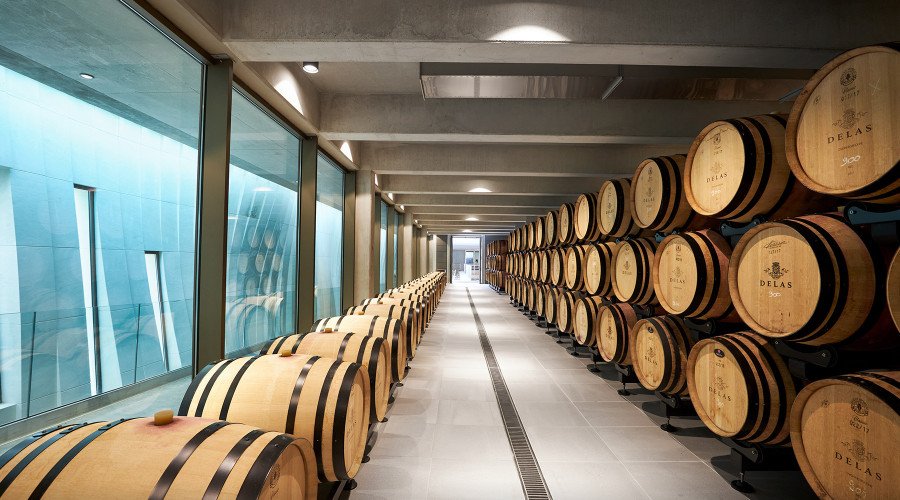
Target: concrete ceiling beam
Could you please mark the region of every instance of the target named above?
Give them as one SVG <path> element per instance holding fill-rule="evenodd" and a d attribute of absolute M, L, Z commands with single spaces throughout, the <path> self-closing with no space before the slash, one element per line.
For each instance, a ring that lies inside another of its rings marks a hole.
<path fill-rule="evenodd" d="M 417 213 L 420 207 L 438 206 L 436 207 L 457 206 L 464 210 L 471 208 L 485 208 L 495 211 L 495 207 L 534 208 L 544 209 L 544 213 L 550 210 L 559 208 L 561 204 L 575 201 L 575 196 L 553 196 L 533 195 L 529 196 L 513 195 L 473 194 L 455 194 L 451 195 L 429 194 L 404 194 L 395 196 L 397 204 L 403 204 L 407 210 Z"/>
<path fill-rule="evenodd" d="M 396 175 L 384 176 L 382 183 L 382 190 L 396 195 L 403 194 L 445 194 L 470 193 L 472 189 L 485 188 L 495 195 L 527 195 L 531 196 L 554 195 L 569 195 L 576 196 L 587 191 L 598 190 L 603 181 L 613 177 L 607 174 L 599 174 L 589 177 L 565 177 L 561 178 L 549 177 L 540 178 L 518 177 L 497 177 L 479 176 L 470 178 L 459 176 L 422 176 Z"/>

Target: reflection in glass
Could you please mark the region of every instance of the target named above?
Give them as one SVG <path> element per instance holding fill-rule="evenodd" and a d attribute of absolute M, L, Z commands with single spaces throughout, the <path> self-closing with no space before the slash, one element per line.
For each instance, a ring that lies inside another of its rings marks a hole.
<path fill-rule="evenodd" d="M 315 301 L 314 318 L 337 316 L 341 311 L 342 250 L 344 219 L 344 171 L 323 154 L 319 152 L 317 163 L 315 276 Z"/>
<path fill-rule="evenodd" d="M 380 262 L 379 291 L 384 292 L 387 288 L 387 269 L 388 265 L 387 250 L 388 205 L 384 201 L 379 201 L 380 205 Z"/>
<path fill-rule="evenodd" d="M 0 357 L 0 424 L 20 419 L 174 370 L 191 363 L 200 92 L 203 66 L 119 2 L 105 1 L 24 0 L 4 3 L 0 23 L 0 263 Z M 147 252 L 156 254 L 156 276 L 148 274 Z M 91 81 L 79 77 L 82 71 L 96 76 Z"/>
<path fill-rule="evenodd" d="M 235 89 L 232 96 L 231 164 L 229 178 L 225 332 L 225 349 L 227 355 L 249 352 L 268 339 L 294 332 L 297 273 L 297 229 L 300 139 Z"/>

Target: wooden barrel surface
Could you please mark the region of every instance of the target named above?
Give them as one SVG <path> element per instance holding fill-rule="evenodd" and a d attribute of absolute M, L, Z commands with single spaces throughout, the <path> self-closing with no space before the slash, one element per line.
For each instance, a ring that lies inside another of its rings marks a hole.
<path fill-rule="evenodd" d="M 560 294 L 557 307 L 557 319 L 556 323 L 559 331 L 565 333 L 573 333 L 574 323 L 574 315 L 576 302 L 580 295 L 576 292 L 565 290 Z"/>
<path fill-rule="evenodd" d="M 624 236 L 636 234 L 641 228 L 633 221 L 631 198 L 631 187 L 630 180 L 626 178 L 606 180 L 600 187 L 597 205 L 597 218 L 600 232 L 612 238 L 619 238 Z"/>
<path fill-rule="evenodd" d="M 900 331 L 900 248 L 898 248 L 893 257 L 889 266 L 886 282 L 886 299 L 888 307 L 896 328 Z"/>
<path fill-rule="evenodd" d="M 586 296 L 577 300 L 575 308 L 573 331 L 576 341 L 583 345 L 592 347 L 597 344 L 596 334 L 598 329 L 599 311 L 602 304 L 602 298 L 598 296 Z"/>
<path fill-rule="evenodd" d="M 687 395 L 687 364 L 688 354 L 693 344 L 682 319 L 677 316 L 660 316 L 638 320 L 632 329 L 630 341 L 634 371 L 640 383 L 644 388 L 670 396 L 679 395 Z"/>
<path fill-rule="evenodd" d="M 371 315 L 391 317 L 402 320 L 403 323 L 407 330 L 406 340 L 407 342 L 406 351 L 410 359 L 414 358 L 420 341 L 422 332 L 421 327 L 416 320 L 413 308 L 402 306 L 386 304 L 370 304 L 362 306 L 355 306 L 350 308 L 346 311 L 346 315 Z"/>
<path fill-rule="evenodd" d="M 313 324 L 309 331 L 322 332 L 329 330 L 333 332 L 360 333 L 385 339 L 390 349 L 391 363 L 391 378 L 394 383 L 405 379 L 407 362 L 406 339 L 407 332 L 402 321 L 394 318 L 371 315 L 354 315 L 352 316 L 339 316 L 320 319 Z"/>
<path fill-rule="evenodd" d="M 799 392 L 791 410 L 791 443 L 801 470 L 815 493 L 821 498 L 843 500 L 895 498 L 900 489 L 900 462 L 897 451 L 900 446 L 900 371 L 856 373 L 815 381 Z"/>
<path fill-rule="evenodd" d="M 550 250 L 542 250 L 538 252 L 538 271 L 536 280 L 542 283 L 550 283 L 550 275 L 551 255 Z"/>
<path fill-rule="evenodd" d="M 549 292 L 551 288 L 549 285 L 543 284 L 536 284 L 535 305 L 535 310 L 536 314 L 540 317 L 545 317 L 546 311 L 546 297 Z"/>
<path fill-rule="evenodd" d="M 533 238 L 534 242 L 534 248 L 537 249 L 543 248 L 546 246 L 544 238 L 545 238 L 544 222 L 543 218 L 539 217 L 533 222 L 534 234 Z"/>
<path fill-rule="evenodd" d="M 549 260 L 550 264 L 548 276 L 549 283 L 550 283 L 556 286 L 561 286 L 565 285 L 566 275 L 566 264 L 565 260 L 566 256 L 566 249 L 558 247 L 549 250 Z"/>
<path fill-rule="evenodd" d="M 573 243 L 576 239 L 574 223 L 574 205 L 571 203 L 566 203 L 560 206 L 557 224 L 557 237 L 559 244 L 564 245 Z"/>
<path fill-rule="evenodd" d="M 574 223 L 576 239 L 580 241 L 594 241 L 600 237 L 600 229 L 597 223 L 597 205 L 598 199 L 596 193 L 583 193 L 577 199 L 574 208 Z"/>
<path fill-rule="evenodd" d="M 545 301 L 544 308 L 544 314 L 546 321 L 552 324 L 556 324 L 557 320 L 557 313 L 559 305 L 559 299 L 563 289 L 558 287 L 548 286 L 548 288 L 545 292 L 544 301 Z"/>
<path fill-rule="evenodd" d="M 584 265 L 587 246 L 583 245 L 577 245 L 567 248 L 565 260 L 565 279 L 566 287 L 571 290 L 584 290 Z"/>
<path fill-rule="evenodd" d="M 200 418 L 169 417 L 125 419 L 115 421 L 62 425 L 36 433 L 20 442 L 0 457 L 0 494 L 7 498 L 69 499 L 74 498 L 148 498 L 154 500 L 166 498 L 233 498 L 266 499 L 284 498 L 315 499 L 317 495 L 316 458 L 308 440 L 274 432 L 267 432 L 252 426 Z"/>
<path fill-rule="evenodd" d="M 208 418 L 243 423 L 265 429 L 294 435 L 311 441 L 317 460 L 319 478 L 325 482 L 353 478 L 363 460 L 368 431 L 370 400 L 368 376 L 360 365 L 317 356 L 297 355 L 263 355 L 225 360 L 207 365 L 194 379 L 188 388 L 178 411 L 178 415 Z"/>
<path fill-rule="evenodd" d="M 686 155 L 675 155 L 649 158 L 639 164 L 631 182 L 631 190 L 629 194 L 632 204 L 634 221 L 640 227 L 656 231 L 667 232 L 688 226 L 693 227 L 700 227 L 708 221 L 694 212 L 686 198 L 683 185 L 683 175 Z"/>
<path fill-rule="evenodd" d="M 276 338 L 261 350 L 260 354 L 280 354 L 286 350 L 294 354 L 312 355 L 330 358 L 340 362 L 352 362 L 362 365 L 367 371 L 370 391 L 370 421 L 375 422 L 383 421 L 387 411 L 391 382 L 390 362 L 391 356 L 389 345 L 383 338 L 368 335 L 364 333 L 338 333 L 331 332 L 312 332 Z"/>
<path fill-rule="evenodd" d="M 414 321 L 420 325 L 420 330 L 424 329 L 426 318 L 421 302 L 405 298 L 387 297 L 381 296 L 372 298 L 364 299 L 359 305 L 379 304 L 396 305 L 411 308 L 413 312 Z"/>
<path fill-rule="evenodd" d="M 557 229 L 558 211 L 551 211 L 544 217 L 544 227 L 545 233 L 544 240 L 548 246 L 555 246 L 558 244 L 559 240 Z"/>
<path fill-rule="evenodd" d="M 809 81 L 795 101 L 788 121 L 786 147 L 790 167 L 801 182 L 814 191 L 842 197 L 887 204 L 900 203 L 900 142 L 897 138 L 900 130 L 900 82 L 897 77 L 900 72 L 900 45 L 895 43 L 854 49 L 840 55 L 821 68 Z"/>
<path fill-rule="evenodd" d="M 656 302 L 652 273 L 656 244 L 654 240 L 647 238 L 641 238 L 621 242 L 613 259 L 613 292 L 620 301 L 644 305 Z"/>
<path fill-rule="evenodd" d="M 686 162 L 684 176 L 686 197 L 692 208 L 701 215 L 738 222 L 748 222 L 758 215 L 769 214 L 770 220 L 815 211 L 821 198 L 794 181 L 784 152 L 785 118 L 779 115 L 760 115 L 713 122 L 702 130 L 691 146 Z"/>
<path fill-rule="evenodd" d="M 786 444 L 789 440 L 788 412 L 796 394 L 794 383 L 786 364 L 767 339 L 751 332 L 743 332 L 713 337 L 701 340 L 690 351 L 687 374 L 690 397 L 698 415 L 707 427 L 718 435 L 753 443 L 776 445 Z"/>
<path fill-rule="evenodd" d="M 428 320 L 433 316 L 435 303 L 428 296 L 421 294 L 409 292 L 384 292 L 377 297 L 382 298 L 403 299 L 418 303 L 425 314 L 425 319 Z"/>
<path fill-rule="evenodd" d="M 638 313 L 631 304 L 621 303 L 600 307 L 599 325 L 597 334 L 598 350 L 604 360 L 624 365 L 632 365 L 632 349 L 630 343 L 630 332 L 638 320 Z"/>
<path fill-rule="evenodd" d="M 856 334 L 866 332 L 880 311 L 872 311 L 876 301 L 876 277 L 873 257 L 859 235 L 837 216 L 811 215 L 757 226 L 746 233 L 734 249 L 729 266 L 729 286 L 734 305 L 744 322 L 754 330 L 766 336 L 815 345 L 848 342 Z M 868 337 L 859 342 L 879 342 L 887 336 Z"/>
<path fill-rule="evenodd" d="M 671 235 L 661 241 L 655 253 L 653 265 L 653 279 L 655 292 L 661 306 L 670 313 L 700 319 L 721 318 L 729 315 L 733 311 L 731 298 L 727 284 L 728 268 L 731 251 L 730 244 L 718 233 L 710 229 Z"/>
<path fill-rule="evenodd" d="M 605 243 L 596 243 L 589 245 L 585 256 L 584 273 L 584 286 L 587 293 L 591 295 L 598 295 L 610 298 L 613 294 L 612 280 L 613 270 L 612 262 L 618 249 L 618 244 L 611 242 Z"/>

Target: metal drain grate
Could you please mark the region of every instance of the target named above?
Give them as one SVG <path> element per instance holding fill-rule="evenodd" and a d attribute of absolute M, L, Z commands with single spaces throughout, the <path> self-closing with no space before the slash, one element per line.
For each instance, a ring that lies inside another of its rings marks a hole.
<path fill-rule="evenodd" d="M 504 379 L 492 347 L 479 316 L 470 292 L 467 286 L 466 290 L 478 332 L 479 337 L 498 404 L 504 426 L 516 464 L 517 469 L 526 499 L 552 499 L 546 483 Z"/>

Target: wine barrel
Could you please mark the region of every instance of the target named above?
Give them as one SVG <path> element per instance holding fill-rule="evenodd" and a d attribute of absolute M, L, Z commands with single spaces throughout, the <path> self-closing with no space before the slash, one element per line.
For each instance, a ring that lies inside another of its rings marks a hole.
<path fill-rule="evenodd" d="M 896 78 L 900 71 L 900 44 L 894 43 L 853 49 L 838 56 L 815 73 L 795 100 L 787 125 L 786 143 L 787 159 L 794 174 L 804 185 L 817 192 L 875 203 L 900 204 L 900 143 L 896 140 L 900 126 L 900 81 Z"/>
<path fill-rule="evenodd" d="M 785 118 L 779 115 L 761 115 L 713 122 L 702 130 L 691 146 L 686 162 L 684 176 L 685 195 L 692 208 L 701 215 L 738 222 L 748 222 L 758 215 L 768 214 L 770 219 L 774 219 L 812 212 L 823 206 L 824 198 L 816 195 L 798 183 L 794 182 L 784 151 Z"/>
<path fill-rule="evenodd" d="M 600 229 L 597 223 L 597 207 L 598 199 L 596 193 L 583 193 L 577 199 L 574 208 L 574 220 L 575 234 L 578 241 L 594 241 L 598 239 L 600 235 Z"/>
<path fill-rule="evenodd" d="M 123 419 L 115 421 L 60 425 L 34 434 L 20 442 L 0 457 L 0 493 L 6 498 L 34 498 L 57 499 L 82 498 L 162 499 L 167 498 L 232 498 L 265 499 L 282 498 L 315 499 L 317 495 L 316 459 L 309 441 L 294 436 L 261 430 L 252 426 L 200 418 L 172 417 L 170 410 L 149 418 Z"/>
<path fill-rule="evenodd" d="M 557 245 L 559 241 L 558 237 L 557 228 L 558 211 L 550 211 L 544 218 L 544 226 L 545 234 L 544 239 L 548 247 L 552 247 Z"/>
<path fill-rule="evenodd" d="M 551 286 L 544 284 L 536 284 L 535 311 L 538 316 L 545 319 L 546 311 L 546 297 L 550 292 Z"/>
<path fill-rule="evenodd" d="M 614 294 L 620 301 L 644 305 L 656 302 L 652 273 L 656 244 L 654 240 L 647 238 L 643 238 L 620 242 L 612 262 L 613 272 L 612 281 Z"/>
<path fill-rule="evenodd" d="M 425 322 L 425 313 L 422 308 L 421 302 L 408 299 L 379 296 L 379 297 L 364 299 L 359 305 L 380 304 L 396 305 L 411 308 L 413 311 L 414 321 L 421 325 L 421 329 L 424 330 Z"/>
<path fill-rule="evenodd" d="M 745 323 L 760 334 L 811 345 L 820 345 L 852 342 L 856 348 L 862 349 L 896 343 L 898 335 L 886 328 L 871 328 L 880 315 L 888 322 L 881 306 L 882 296 L 877 294 L 875 260 L 860 236 L 839 217 L 828 215 L 810 215 L 757 226 L 746 233 L 735 248 L 729 265 L 729 287 L 734 306 Z"/>
<path fill-rule="evenodd" d="M 407 354 L 410 359 L 414 358 L 421 338 L 421 328 L 416 319 L 413 308 L 409 307 L 386 304 L 370 304 L 362 306 L 349 307 L 345 314 L 349 316 L 356 315 L 373 315 L 390 317 L 400 319 L 405 327 L 407 332 L 406 339 L 407 343 L 406 348 Z"/>
<path fill-rule="evenodd" d="M 540 267 L 539 251 L 532 251 L 529 256 L 531 262 L 530 267 L 530 274 L 528 277 L 533 281 L 539 281 L 539 276 L 541 272 Z"/>
<path fill-rule="evenodd" d="M 525 306 L 527 311 L 535 311 L 536 295 L 535 284 L 532 280 L 525 283 Z"/>
<path fill-rule="evenodd" d="M 564 245 L 570 244 L 576 241 L 576 237 L 574 223 L 574 205 L 570 203 L 566 203 L 560 206 L 557 224 L 557 237 L 559 244 Z"/>
<path fill-rule="evenodd" d="M 566 277 L 566 248 L 554 248 L 549 250 L 549 260 L 550 264 L 549 268 L 548 279 L 549 283 L 557 286 L 561 286 L 565 285 Z"/>
<path fill-rule="evenodd" d="M 534 227 L 532 223 L 529 223 L 524 226 L 525 230 L 525 246 L 526 250 L 532 250 L 535 248 L 534 241 Z"/>
<path fill-rule="evenodd" d="M 689 392 L 693 405 L 704 424 L 717 435 L 757 444 L 782 445 L 789 441 L 788 413 L 796 394 L 794 383 L 784 361 L 767 339 L 751 332 L 740 332 L 700 340 L 689 353 L 687 375 Z"/>
<path fill-rule="evenodd" d="M 600 307 L 602 306 L 602 298 L 598 296 L 586 296 L 577 300 L 575 308 L 573 332 L 574 330 L 575 341 L 583 345 L 593 347 L 597 342 L 596 333 L 597 331 Z"/>
<path fill-rule="evenodd" d="M 895 253 L 889 266 L 888 276 L 886 282 L 886 297 L 889 310 L 897 329 L 900 330 L 900 248 Z"/>
<path fill-rule="evenodd" d="M 630 332 L 638 320 L 637 310 L 630 304 L 620 303 L 601 307 L 599 314 L 597 337 L 598 351 L 604 360 L 624 365 L 632 365 L 632 349 L 630 345 Z"/>
<path fill-rule="evenodd" d="M 572 333 L 574 328 L 574 317 L 576 302 L 580 296 L 579 293 L 568 290 L 561 292 L 557 305 L 556 316 L 557 329 L 563 333 Z"/>
<path fill-rule="evenodd" d="M 655 253 L 652 273 L 654 290 L 661 306 L 668 312 L 698 319 L 725 318 L 733 313 L 732 301 L 727 284 L 728 268 L 731 251 L 729 244 L 719 233 L 711 230 L 701 230 L 694 232 L 687 232 L 668 236 L 660 243 Z"/>
<path fill-rule="evenodd" d="M 684 396 L 688 394 L 686 373 L 688 355 L 693 344 L 682 319 L 677 316 L 660 316 L 638 320 L 631 332 L 630 343 L 632 347 L 633 369 L 640 383 L 644 388 L 670 396 Z"/>
<path fill-rule="evenodd" d="M 544 283 L 549 283 L 550 280 L 551 250 L 543 250 L 538 253 L 538 266 L 537 281 Z"/>
<path fill-rule="evenodd" d="M 639 227 L 662 232 L 669 232 L 675 229 L 701 227 L 708 224 L 708 219 L 695 213 L 686 199 L 683 184 L 683 175 L 686 155 L 675 155 L 649 158 L 640 163 L 631 182 L 630 196 L 635 224 Z"/>
<path fill-rule="evenodd" d="M 260 355 L 279 354 L 285 351 L 297 354 L 321 356 L 343 362 L 354 362 L 363 366 L 367 370 L 370 392 L 370 418 L 372 423 L 383 421 L 387 410 L 391 384 L 390 361 L 391 357 L 389 346 L 384 339 L 361 333 L 310 332 L 303 334 L 295 334 L 274 339 L 260 351 Z"/>
<path fill-rule="evenodd" d="M 368 376 L 360 365 L 317 356 L 297 355 L 265 355 L 224 360 L 205 366 L 188 387 L 179 409 L 178 415 L 217 419 L 257 426 L 261 429 L 287 433 L 309 440 L 317 457 L 319 478 L 323 481 L 337 481 L 354 477 L 363 459 L 368 432 L 370 400 Z"/>
<path fill-rule="evenodd" d="M 597 205 L 597 219 L 600 232 L 612 238 L 618 238 L 637 233 L 641 228 L 634 222 L 632 212 L 630 179 L 625 178 L 606 180 L 600 187 Z"/>
<path fill-rule="evenodd" d="M 612 279 L 613 269 L 612 263 L 618 248 L 618 244 L 611 242 L 606 243 L 594 243 L 588 246 L 587 252 L 585 258 L 584 282 L 585 288 L 588 294 L 609 297 L 613 295 Z"/>
<path fill-rule="evenodd" d="M 854 373 L 816 381 L 803 388 L 796 397 L 790 415 L 792 447 L 803 474 L 815 493 L 821 498 L 840 500 L 895 498 L 900 490 L 900 464 L 896 458 L 900 440 L 900 372 L 896 371 Z"/>
<path fill-rule="evenodd" d="M 566 287 L 571 290 L 584 290 L 584 264 L 587 247 L 586 245 L 577 245 L 567 249 L 565 260 L 565 279 Z"/>
<path fill-rule="evenodd" d="M 403 299 L 408 300 L 419 304 L 425 316 L 426 323 L 430 320 L 433 315 L 436 304 L 425 295 L 408 292 L 384 292 L 379 295 L 378 298 Z"/>
<path fill-rule="evenodd" d="M 407 362 L 406 339 L 407 332 L 402 321 L 394 318 L 371 315 L 338 316 L 320 319 L 313 324 L 309 331 L 316 332 L 324 332 L 328 329 L 332 332 L 355 333 L 364 333 L 368 335 L 384 339 L 388 345 L 391 359 L 391 378 L 393 382 L 398 382 L 405 378 Z"/>
<path fill-rule="evenodd" d="M 544 240 L 545 232 L 543 224 L 544 222 L 543 218 L 539 217 L 532 223 L 534 230 L 534 248 L 537 249 L 544 248 L 546 245 Z"/>
<path fill-rule="evenodd" d="M 544 314 L 546 322 L 552 324 L 556 324 L 557 320 L 557 315 L 560 295 L 563 293 L 563 289 L 548 285 L 548 289 L 545 291 L 544 302 Z"/>

